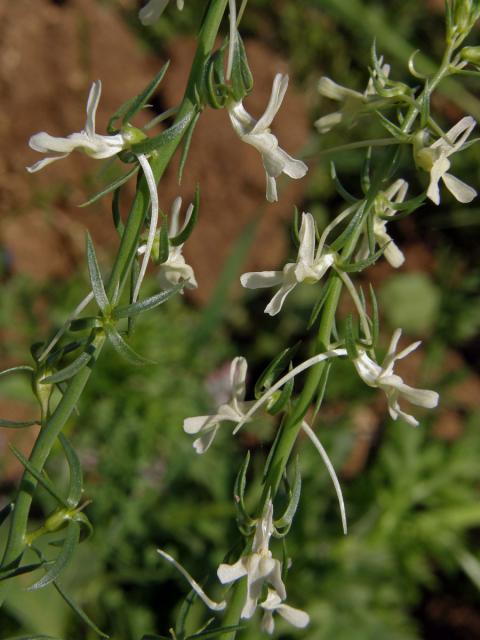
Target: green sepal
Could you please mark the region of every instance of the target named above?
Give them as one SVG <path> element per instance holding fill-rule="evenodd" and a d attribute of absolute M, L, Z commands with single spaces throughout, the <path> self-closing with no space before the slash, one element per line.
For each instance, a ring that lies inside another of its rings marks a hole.
<path fill-rule="evenodd" d="M 331 278 L 326 285 L 322 289 L 320 296 L 313 309 L 307 326 L 307 330 L 311 329 L 317 320 L 320 313 L 326 301 L 332 285 L 333 280 Z"/>
<path fill-rule="evenodd" d="M 262 395 L 264 391 L 269 389 L 282 372 L 287 368 L 301 344 L 300 340 L 292 347 L 286 348 L 271 361 L 259 377 L 255 385 L 254 393 L 256 400 Z"/>
<path fill-rule="evenodd" d="M 82 353 L 70 364 L 53 374 L 41 379 L 39 384 L 57 384 L 71 378 L 89 364 L 92 359 L 94 359 L 95 350 L 95 345 L 91 342 L 86 348 L 84 352 Z"/>
<path fill-rule="evenodd" d="M 153 79 L 138 96 L 131 101 L 129 101 L 129 105 L 124 114 L 122 122 L 125 124 L 129 123 L 131 119 L 135 116 L 137 112 L 143 108 L 148 100 L 158 87 L 162 81 L 167 71 L 170 64 L 169 59 L 163 66 L 156 76 Z"/>
<path fill-rule="evenodd" d="M 238 624 L 240 625 L 231 625 L 203 631 L 199 633 L 196 633 L 187 637 L 186 640 L 205 640 L 221 636 L 227 633 L 233 633 L 241 630 L 245 628 L 245 625 Z"/>
<path fill-rule="evenodd" d="M 77 545 L 79 541 L 80 531 L 80 525 L 73 520 L 70 520 L 68 524 L 64 544 L 62 550 L 52 566 L 43 577 L 27 589 L 29 591 L 37 590 L 45 587 L 55 581 L 72 558 Z"/>
<path fill-rule="evenodd" d="M 248 62 L 244 45 L 238 30 L 237 30 L 233 52 L 231 82 L 231 90 L 232 96 L 236 102 L 241 101 L 244 97 L 250 93 L 253 87 L 253 77 Z"/>
<path fill-rule="evenodd" d="M 80 543 L 86 540 L 92 536 L 94 532 L 94 529 L 90 521 L 87 516 L 83 512 L 79 511 L 72 516 L 72 520 L 80 524 Z"/>
<path fill-rule="evenodd" d="M 61 433 L 58 436 L 66 457 L 69 468 L 69 472 L 70 476 L 68 493 L 66 501 L 69 507 L 76 507 L 80 500 L 83 490 L 83 475 L 79 459 L 68 438 Z"/>
<path fill-rule="evenodd" d="M 186 242 L 186 241 L 190 236 L 196 224 L 198 217 L 200 202 L 200 191 L 198 183 L 195 191 L 193 207 L 192 213 L 187 223 L 180 233 L 173 237 L 169 239 L 171 246 L 178 246 Z"/>
<path fill-rule="evenodd" d="M 110 637 L 108 635 L 101 631 L 98 627 L 81 608 L 73 599 L 69 594 L 67 594 L 57 581 L 54 581 L 53 585 L 59 594 L 68 605 L 81 620 L 93 631 L 98 635 L 103 638 L 107 639 Z"/>
<path fill-rule="evenodd" d="M 121 218 L 120 203 L 121 188 L 119 186 L 114 192 L 112 199 L 112 217 L 115 229 L 120 237 L 120 239 L 123 235 L 124 229 L 124 224 Z"/>
<path fill-rule="evenodd" d="M 286 535 L 290 528 L 299 503 L 301 492 L 301 476 L 297 455 L 294 465 L 294 480 L 293 485 L 289 491 L 289 501 L 283 515 L 277 520 L 275 520 L 274 524 L 277 530 L 277 534 L 282 537 Z M 278 529 L 284 529 L 282 532 L 278 531 Z"/>
<path fill-rule="evenodd" d="M 299 238 L 300 229 L 299 210 L 297 206 L 294 206 L 293 220 L 292 222 L 291 233 L 292 239 L 294 246 L 298 249 L 300 245 L 300 236 Z"/>
<path fill-rule="evenodd" d="M 114 349 L 131 364 L 135 366 L 142 366 L 148 364 L 155 364 L 155 362 L 144 357 L 136 353 L 125 341 L 113 325 L 106 323 L 105 328 L 106 335 Z"/>
<path fill-rule="evenodd" d="M 194 131 L 200 117 L 201 113 L 200 111 L 197 111 L 188 127 L 182 149 L 181 154 L 179 165 L 178 174 L 178 184 L 180 185 L 182 181 L 183 175 L 184 170 L 190 147 Z"/>
<path fill-rule="evenodd" d="M 141 142 L 132 145 L 131 148 L 132 153 L 137 154 L 148 154 L 162 146 L 170 142 L 181 135 L 190 122 L 193 116 L 193 112 L 190 112 L 179 121 L 158 135 Z"/>
<path fill-rule="evenodd" d="M 359 200 L 356 198 L 345 189 L 339 179 L 337 174 L 335 165 L 333 161 L 330 164 L 330 174 L 333 181 L 338 194 L 347 202 L 351 204 L 355 204 Z"/>
<path fill-rule="evenodd" d="M 106 195 L 116 190 L 124 184 L 134 175 L 139 171 L 139 165 L 137 164 L 128 171 L 114 180 L 114 181 L 105 187 L 99 192 L 93 196 L 85 202 L 79 205 L 80 209 L 86 207 L 96 202 Z"/>
<path fill-rule="evenodd" d="M 92 240 L 88 231 L 86 233 L 86 250 L 88 267 L 92 289 L 96 301 L 101 311 L 105 313 L 109 306 L 109 302 L 105 290 Z"/>
<path fill-rule="evenodd" d="M 291 397 L 294 387 L 295 380 L 292 377 L 288 382 L 284 384 L 276 399 L 274 399 L 272 403 L 267 403 L 266 411 L 272 416 L 277 414 L 285 408 Z M 275 398 L 275 393 L 273 397 Z"/>
<path fill-rule="evenodd" d="M 0 511 L 0 528 L 2 525 L 7 519 L 10 514 L 13 510 L 14 506 L 13 502 L 9 503 L 7 503 Z"/>
<path fill-rule="evenodd" d="M 345 345 L 348 355 L 351 360 L 358 358 L 357 339 L 354 333 L 353 318 L 351 314 L 349 314 L 346 319 L 345 324 L 344 339 Z"/>
<path fill-rule="evenodd" d="M 64 497 L 59 494 L 53 485 L 43 473 L 39 472 L 21 452 L 16 449 L 13 445 L 9 445 L 12 452 L 25 468 L 37 481 L 57 502 L 65 508 L 70 508 Z"/>
<path fill-rule="evenodd" d="M 163 291 L 146 299 L 127 306 L 117 308 L 112 312 L 112 317 L 117 320 L 123 318 L 127 318 L 155 308 L 183 289 L 185 283 L 182 282 L 165 291 Z"/>
<path fill-rule="evenodd" d="M 223 69 L 223 59 L 224 53 L 223 48 L 212 54 L 207 64 L 207 70 L 205 76 L 204 75 L 206 93 L 208 104 L 215 109 L 220 109 L 225 106 L 228 95 L 228 89 L 225 80 Z"/>
<path fill-rule="evenodd" d="M 24 421 L 17 421 L 5 419 L 0 419 L 0 428 L 22 429 L 30 427 L 36 424 L 40 424 L 38 420 Z"/>
<path fill-rule="evenodd" d="M 347 273 L 354 273 L 359 272 L 367 268 L 375 263 L 383 254 L 387 245 L 386 245 L 364 260 L 359 261 L 355 263 L 341 263 L 337 264 L 337 268 Z"/>

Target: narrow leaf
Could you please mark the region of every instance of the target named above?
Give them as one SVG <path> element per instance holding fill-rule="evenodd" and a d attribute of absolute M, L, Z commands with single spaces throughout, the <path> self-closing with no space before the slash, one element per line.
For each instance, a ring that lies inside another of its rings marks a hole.
<path fill-rule="evenodd" d="M 259 377 L 256 383 L 254 391 L 255 398 L 259 398 L 265 390 L 271 387 L 274 382 L 279 376 L 288 366 L 293 358 L 301 343 L 299 340 L 294 346 L 285 349 L 271 361 Z"/>
<path fill-rule="evenodd" d="M 102 312 L 105 312 L 109 304 L 109 302 L 106 294 L 97 259 L 94 247 L 90 235 L 87 230 L 86 237 L 86 243 L 88 267 L 93 294 L 98 305 Z"/>
<path fill-rule="evenodd" d="M 385 250 L 386 245 L 380 249 L 372 255 L 366 259 L 355 263 L 345 264 L 339 264 L 338 268 L 348 273 L 354 273 L 359 272 L 374 264 L 383 254 Z"/>
<path fill-rule="evenodd" d="M 155 308 L 183 289 L 184 283 L 182 282 L 165 291 L 163 291 L 146 299 L 123 307 L 117 308 L 113 311 L 112 315 L 114 319 L 127 318 Z"/>
<path fill-rule="evenodd" d="M 316 392 L 316 398 L 315 405 L 313 413 L 313 419 L 317 416 L 324 398 L 330 371 L 332 365 L 332 361 L 327 361 L 325 364 L 321 374 L 321 376 Z"/>
<path fill-rule="evenodd" d="M 193 111 L 189 113 L 178 122 L 160 134 L 154 137 L 133 145 L 132 145 L 131 149 L 134 154 L 148 154 L 160 147 L 170 142 L 181 135 L 182 135 L 185 129 L 188 125 L 193 116 L 194 112 Z"/>
<path fill-rule="evenodd" d="M 298 462 L 298 455 L 295 461 L 295 467 L 294 474 L 295 474 L 293 487 L 290 494 L 290 499 L 284 514 L 274 523 L 278 527 L 290 527 L 299 504 L 301 492 L 301 475 Z"/>
<path fill-rule="evenodd" d="M 26 365 L 18 365 L 20 366 L 15 366 L 7 369 L 0 372 L 0 377 L 10 374 L 10 373 L 23 372 L 33 373 L 34 369 L 30 366 Z"/>
<path fill-rule="evenodd" d="M 65 453 L 69 468 L 70 478 L 68 494 L 66 501 L 69 507 L 76 507 L 80 500 L 83 489 L 83 475 L 79 459 L 76 453 L 67 437 L 60 433 L 59 438 Z"/>
<path fill-rule="evenodd" d="M 12 570 L 5 573 L 1 572 L 0 575 L 0 582 L 6 580 L 10 579 L 17 576 L 26 574 L 35 571 L 44 566 L 47 563 L 43 562 L 34 563 L 22 566 Z"/>
<path fill-rule="evenodd" d="M 335 187 L 339 195 L 347 202 L 351 204 L 355 204 L 359 200 L 356 198 L 345 189 L 339 179 L 336 171 L 335 164 L 331 161 L 330 167 L 330 171 L 332 180 L 334 181 Z"/>
<path fill-rule="evenodd" d="M 158 263 L 161 264 L 167 261 L 170 254 L 170 240 L 169 236 L 166 216 L 162 213 L 162 223 L 160 228 L 159 237 L 158 259 Z"/>
<path fill-rule="evenodd" d="M 139 169 L 139 165 L 137 164 L 124 174 L 115 179 L 112 183 L 105 187 L 99 192 L 93 196 L 88 200 L 80 205 L 78 206 L 82 208 L 86 207 L 96 202 L 106 195 L 116 190 L 128 181 L 131 177 L 137 173 Z"/>
<path fill-rule="evenodd" d="M 125 124 L 129 122 L 136 114 L 143 107 L 162 81 L 167 71 L 170 64 L 169 59 L 163 66 L 159 72 L 140 94 L 131 101 L 123 117 L 123 123 Z"/>
<path fill-rule="evenodd" d="M 293 391 L 295 379 L 293 378 L 282 387 L 277 399 L 271 405 L 267 406 L 267 412 L 271 415 L 275 415 L 284 409 L 286 405 L 289 401 Z"/>
<path fill-rule="evenodd" d="M 113 326 L 106 325 L 105 328 L 109 341 L 117 352 L 134 366 L 142 366 L 146 364 L 155 364 L 154 361 L 145 358 L 134 351 L 125 341 Z"/>
<path fill-rule="evenodd" d="M 369 284 L 370 297 L 371 301 L 372 311 L 372 337 L 373 347 L 377 343 L 379 334 L 379 315 L 378 302 L 373 288 L 371 284 Z"/>
<path fill-rule="evenodd" d="M 67 508 L 69 506 L 66 501 L 57 491 L 53 485 L 44 474 L 38 471 L 23 454 L 12 445 L 10 445 L 11 451 L 28 471 L 58 503 Z"/>
<path fill-rule="evenodd" d="M 106 639 L 110 637 L 100 630 L 97 626 L 81 608 L 66 591 L 62 588 L 56 580 L 53 584 L 59 594 L 70 607 L 83 622 L 91 629 L 101 637 Z"/>
<path fill-rule="evenodd" d="M 348 240 L 361 223 L 364 212 L 364 206 L 362 203 L 355 212 L 346 228 L 344 230 L 336 239 L 331 245 L 331 249 L 334 251 L 339 251 L 342 247 Z"/>
<path fill-rule="evenodd" d="M 123 222 L 121 218 L 120 203 L 121 188 L 119 186 L 114 192 L 112 200 L 112 216 L 114 225 L 116 230 L 120 237 L 122 237 L 124 230 L 124 226 Z"/>
<path fill-rule="evenodd" d="M 68 525 L 64 544 L 62 550 L 52 566 L 43 577 L 26 590 L 31 591 L 43 588 L 55 581 L 72 558 L 76 547 L 79 541 L 80 527 L 78 523 L 72 520 Z"/>
<path fill-rule="evenodd" d="M 332 285 L 333 280 L 331 278 L 326 285 L 322 289 L 320 296 L 313 309 L 307 326 L 307 330 L 311 329 L 317 320 L 320 313 L 326 301 Z"/>
<path fill-rule="evenodd" d="M 185 640 L 206 640 L 206 639 L 218 637 L 226 633 L 231 633 L 239 631 L 245 628 L 245 625 L 228 625 L 230 626 L 220 627 L 213 629 L 208 630 L 188 636 Z"/>
<path fill-rule="evenodd" d="M 95 351 L 95 346 L 91 344 L 87 346 L 85 351 L 69 365 L 53 374 L 40 380 L 41 384 L 56 384 L 69 379 L 75 375 L 86 366 L 88 365 L 93 358 Z"/>
<path fill-rule="evenodd" d="M 178 184 L 180 185 L 182 181 L 183 174 L 191 143 L 194 131 L 200 117 L 201 112 L 197 112 L 193 118 L 191 123 L 189 126 L 185 136 L 185 140 L 183 145 L 179 164 L 178 175 Z"/>
<path fill-rule="evenodd" d="M 180 638 L 185 638 L 185 630 L 186 620 L 196 596 L 195 590 L 192 589 L 183 601 L 178 615 L 175 630 L 175 634 Z M 151 636 L 152 638 L 155 636 Z"/>
<path fill-rule="evenodd" d="M 27 428 L 35 424 L 39 424 L 39 420 L 27 421 L 17 421 L 5 419 L 0 419 L 0 427 L 3 428 L 14 428 L 12 429 Z"/>
<path fill-rule="evenodd" d="M 14 506 L 13 502 L 9 503 L 7 503 L 0 511 L 0 528 L 13 510 Z"/>

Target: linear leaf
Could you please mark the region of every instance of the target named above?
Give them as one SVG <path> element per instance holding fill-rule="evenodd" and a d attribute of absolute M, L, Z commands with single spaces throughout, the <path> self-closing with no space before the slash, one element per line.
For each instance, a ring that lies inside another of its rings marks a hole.
<path fill-rule="evenodd" d="M 15 366 L 7 369 L 0 372 L 0 377 L 7 375 L 11 373 L 20 372 L 26 372 L 33 373 L 34 369 L 30 366 L 26 365 L 18 365 L 20 366 Z"/>
<path fill-rule="evenodd" d="M 134 175 L 139 171 L 139 165 L 137 164 L 128 171 L 117 178 L 111 183 L 105 187 L 99 192 L 91 197 L 90 199 L 83 203 L 79 205 L 80 209 L 86 207 L 96 202 L 104 196 L 114 191 L 120 187 L 124 184 Z"/>
<path fill-rule="evenodd" d="M 66 501 L 70 507 L 76 507 L 80 500 L 83 488 L 83 475 L 79 459 L 76 453 L 67 437 L 60 433 L 59 438 L 65 453 L 69 467 L 70 479 L 68 494 Z"/>
<path fill-rule="evenodd" d="M 298 462 L 298 456 L 295 461 L 295 476 L 293 488 L 292 488 L 289 502 L 283 515 L 275 523 L 275 527 L 290 527 L 299 504 L 301 492 L 301 475 Z"/>
<path fill-rule="evenodd" d="M 57 491 L 53 485 L 44 474 L 43 474 L 36 469 L 25 456 L 12 445 L 10 445 L 11 451 L 34 478 L 38 481 L 51 496 L 64 507 L 68 508 L 69 506 L 66 501 Z"/>
<path fill-rule="evenodd" d="M 245 628 L 245 625 L 229 625 L 231 626 L 220 627 L 213 629 L 208 630 L 188 636 L 186 640 L 205 640 L 217 637 L 227 633 L 239 631 Z"/>
<path fill-rule="evenodd" d="M 7 503 L 0 511 L 0 527 L 6 520 L 10 514 L 13 510 L 14 506 L 13 502 L 9 503 Z"/>
<path fill-rule="evenodd" d="M 182 180 L 183 174 L 194 131 L 201 114 L 201 112 L 197 112 L 193 118 L 191 123 L 188 128 L 185 136 L 185 140 L 183 145 L 179 164 L 178 175 L 178 184 L 180 185 Z"/>
<path fill-rule="evenodd" d="M 154 137 L 133 145 L 132 144 L 131 151 L 135 154 L 146 154 L 150 153 L 159 147 L 170 142 L 182 134 L 184 130 L 188 125 L 193 116 L 193 112 L 190 112 L 177 123 L 173 125 L 160 134 Z"/>
<path fill-rule="evenodd" d="M 257 399 L 265 390 L 271 387 L 274 382 L 287 367 L 293 358 L 301 343 L 299 340 L 293 347 L 289 347 L 285 349 L 270 362 L 259 377 L 255 385 L 254 394 Z"/>
<path fill-rule="evenodd" d="M 41 384 L 56 384 L 69 379 L 75 375 L 88 364 L 93 357 L 95 350 L 94 345 L 90 344 L 84 352 L 69 365 L 49 376 L 41 380 Z"/>
<path fill-rule="evenodd" d="M 80 618 L 83 622 L 102 638 L 109 638 L 109 636 L 100 630 L 98 627 L 89 617 L 78 604 L 74 601 L 72 597 L 64 591 L 63 587 L 61 587 L 57 581 L 53 581 L 53 585 L 59 594 L 70 607 Z"/>
<path fill-rule="evenodd" d="M 336 239 L 330 246 L 333 251 L 338 251 L 348 240 L 352 234 L 358 227 L 363 216 L 365 207 L 362 205 L 360 205 L 352 217 L 349 223 L 345 229 Z"/>
<path fill-rule="evenodd" d="M 159 72 L 140 94 L 137 95 L 129 105 L 123 117 L 123 123 L 125 124 L 129 122 L 135 115 L 143 107 L 162 81 L 170 64 L 169 59 L 163 66 Z"/>
<path fill-rule="evenodd" d="M 27 428 L 35 424 L 37 424 L 40 422 L 38 420 L 28 421 L 17 421 L 5 419 L 0 419 L 0 427 L 5 428 L 11 428 L 15 429 L 22 428 Z"/>
<path fill-rule="evenodd" d="M 159 293 L 139 302 L 115 309 L 112 314 L 114 319 L 126 318 L 152 309 L 158 306 L 183 289 L 184 283 L 182 282 L 165 291 Z"/>
<path fill-rule="evenodd" d="M 123 222 L 121 218 L 120 203 L 120 199 L 121 189 L 119 186 L 114 192 L 112 200 L 112 216 L 115 228 L 120 237 L 122 237 L 124 230 L 124 226 Z"/>
<path fill-rule="evenodd" d="M 80 527 L 78 523 L 72 520 L 68 525 L 64 544 L 62 550 L 52 566 L 43 577 L 27 589 L 29 591 L 40 589 L 45 587 L 56 580 L 65 567 L 71 559 L 74 553 L 76 547 L 79 541 Z"/>
<path fill-rule="evenodd" d="M 0 581 L 6 580 L 14 577 L 35 571 L 44 566 L 47 563 L 43 562 L 34 563 L 22 566 L 12 570 L 5 573 L 0 573 Z"/>
<path fill-rule="evenodd" d="M 109 302 L 105 290 L 95 251 L 89 232 L 87 230 L 86 237 L 86 243 L 88 267 L 93 294 L 98 305 L 102 312 L 105 312 L 109 304 Z"/>
<path fill-rule="evenodd" d="M 386 245 L 364 260 L 359 261 L 355 263 L 349 263 L 351 264 L 344 263 L 338 265 L 339 269 L 348 273 L 352 273 L 359 272 L 374 264 L 383 254 L 387 245 Z"/>
<path fill-rule="evenodd" d="M 154 361 L 148 359 L 136 353 L 125 341 L 114 327 L 106 325 L 105 328 L 108 338 L 115 350 L 123 357 L 133 365 L 140 366 L 147 364 L 155 364 Z"/>

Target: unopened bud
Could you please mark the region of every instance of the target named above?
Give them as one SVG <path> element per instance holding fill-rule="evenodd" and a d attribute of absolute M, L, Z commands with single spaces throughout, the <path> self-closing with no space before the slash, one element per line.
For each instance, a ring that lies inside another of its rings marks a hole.
<path fill-rule="evenodd" d="M 480 66 L 480 46 L 469 46 L 463 48 L 460 53 L 461 59 L 467 62 Z"/>

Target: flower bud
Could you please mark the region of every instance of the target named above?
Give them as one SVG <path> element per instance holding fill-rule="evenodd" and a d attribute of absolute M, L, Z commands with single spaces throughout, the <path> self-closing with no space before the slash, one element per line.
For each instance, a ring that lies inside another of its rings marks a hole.
<path fill-rule="evenodd" d="M 460 53 L 461 59 L 467 62 L 480 66 L 480 46 L 469 46 L 463 48 Z"/>
<path fill-rule="evenodd" d="M 436 158 L 435 154 L 427 144 L 428 138 L 428 132 L 423 129 L 416 133 L 413 139 L 413 154 L 416 165 L 420 168 L 430 173 L 430 171 Z"/>

